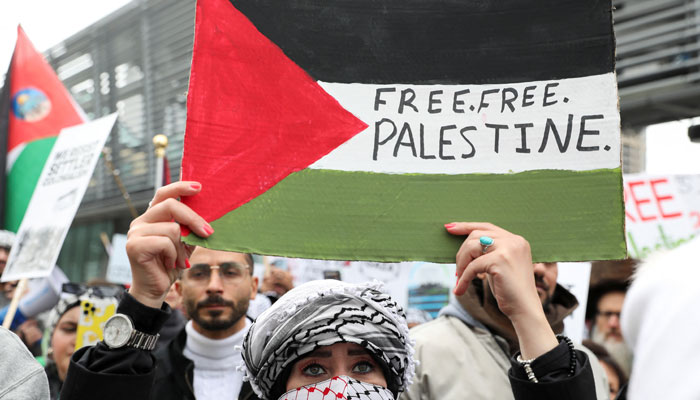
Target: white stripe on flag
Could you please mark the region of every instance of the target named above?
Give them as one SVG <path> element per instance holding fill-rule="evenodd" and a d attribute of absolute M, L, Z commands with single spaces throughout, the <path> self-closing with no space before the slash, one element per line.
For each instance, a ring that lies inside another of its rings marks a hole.
<path fill-rule="evenodd" d="M 367 129 L 337 148 L 309 168 L 351 171 L 367 171 L 383 173 L 438 173 L 447 174 L 520 172 L 530 170 L 557 169 L 578 171 L 620 167 L 620 123 L 615 73 L 559 80 L 489 85 L 474 85 L 348 84 L 320 82 L 318 83 L 344 107 L 369 125 Z M 549 119 L 551 119 L 546 145 L 542 146 Z M 557 142 L 552 125 L 559 134 L 561 145 Z M 571 133 L 567 147 L 565 141 L 569 128 Z M 496 136 L 498 136 L 498 152 L 496 152 Z M 523 147 L 523 130 L 526 143 Z"/>

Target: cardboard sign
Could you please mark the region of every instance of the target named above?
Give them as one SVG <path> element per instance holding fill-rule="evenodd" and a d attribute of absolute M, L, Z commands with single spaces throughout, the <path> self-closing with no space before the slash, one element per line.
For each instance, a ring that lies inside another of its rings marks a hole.
<path fill-rule="evenodd" d="M 127 236 L 123 234 L 114 234 L 111 243 L 111 252 L 107 270 L 106 279 L 110 282 L 122 284 L 130 284 L 132 280 L 130 265 L 126 249 Z"/>
<path fill-rule="evenodd" d="M 213 225 L 215 232 L 207 241 L 189 234 L 184 241 L 217 249 L 320 259 L 451 262 L 463 238 L 448 236 L 442 225 L 456 221 L 490 221 L 530 240 L 535 261 L 551 261 L 623 258 L 625 254 L 617 87 L 614 72 L 614 44 L 611 2 L 587 0 L 553 5 L 539 1 L 448 2 L 433 0 L 391 0 L 325 1 L 291 0 L 282 4 L 271 0 L 204 0 L 198 2 L 181 179 L 202 182 L 202 193 L 182 200 Z"/>
<path fill-rule="evenodd" d="M 81 299 L 81 313 L 77 329 L 76 344 L 76 350 L 86 346 L 92 346 L 103 339 L 103 333 L 104 325 L 109 318 L 115 314 L 118 302 L 115 298 L 91 298 L 85 299 Z"/>
<path fill-rule="evenodd" d="M 653 252 L 661 250 L 669 250 L 679 246 L 700 234 L 700 175 L 662 175 L 628 174 L 624 178 L 626 222 L 629 256 L 638 259 L 643 259 Z"/>
<path fill-rule="evenodd" d="M 8 258 L 6 269 L 2 276 L 2 281 L 49 276 L 57 259 L 65 237 L 81 202 L 104 144 L 116 120 L 116 113 L 94 121 L 63 129 L 60 134 L 48 158 L 17 234 L 17 238 Z"/>

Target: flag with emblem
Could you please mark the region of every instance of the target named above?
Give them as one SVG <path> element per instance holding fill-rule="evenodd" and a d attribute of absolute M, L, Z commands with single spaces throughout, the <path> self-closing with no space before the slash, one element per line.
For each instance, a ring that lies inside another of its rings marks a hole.
<path fill-rule="evenodd" d="M 72 98 L 51 67 L 35 49 L 22 28 L 18 26 L 18 35 L 15 48 L 6 77 L 0 102 L 0 132 L 3 136 L 0 163 L 6 172 L 0 175 L 5 180 L 2 210 L 4 210 L 4 229 L 16 232 L 20 225 L 44 165 L 56 139 L 62 128 L 80 124 L 86 120 L 82 111 Z"/>
<path fill-rule="evenodd" d="M 610 1 L 493 0 L 489 1 L 403 0 L 312 1 L 308 0 L 198 0 L 181 179 L 201 181 L 202 193 L 182 200 L 211 223 L 216 232 L 206 241 L 184 231 L 186 242 L 227 250 L 308 258 L 387 261 L 416 260 L 451 262 L 463 239 L 447 235 L 442 224 L 457 221 L 490 221 L 529 239 L 535 260 L 552 261 L 620 258 L 625 256 L 620 148 L 620 124 L 614 64 L 614 39 Z"/>

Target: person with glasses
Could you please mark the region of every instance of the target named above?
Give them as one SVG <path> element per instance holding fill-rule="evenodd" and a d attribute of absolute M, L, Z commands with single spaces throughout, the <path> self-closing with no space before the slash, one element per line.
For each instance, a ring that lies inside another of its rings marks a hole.
<path fill-rule="evenodd" d="M 175 282 L 175 289 L 182 298 L 186 313 L 190 320 L 170 344 L 155 353 L 157 364 L 155 382 L 151 398 L 241 399 L 248 398 L 251 392 L 250 385 L 243 385 L 243 374 L 235 369 L 241 361 L 241 354 L 235 347 L 241 345 L 251 323 L 246 315 L 249 303 L 256 295 L 258 280 L 253 275 L 253 260 L 250 254 L 237 253 L 196 248 L 187 262 L 188 268 L 183 271 Z"/>
<path fill-rule="evenodd" d="M 601 345 L 618 364 L 622 369 L 625 375 L 630 376 L 633 354 L 624 340 L 621 327 L 620 318 L 628 286 L 627 282 L 612 280 L 607 280 L 598 283 L 590 289 L 586 315 L 590 329 L 590 339 L 595 343 Z"/>
<path fill-rule="evenodd" d="M 96 370 L 113 363 L 106 371 L 127 370 L 132 373 L 128 385 L 119 385 L 108 393 L 111 398 L 160 399 L 256 399 L 250 385 L 243 381 L 243 373 L 236 368 L 243 361 L 239 347 L 251 323 L 246 314 L 250 300 L 256 297 L 258 280 L 253 274 L 252 255 L 185 246 L 180 240 L 180 224 L 187 226 L 200 236 L 207 238 L 213 231 L 210 225 L 176 198 L 198 193 L 200 186 L 192 182 L 178 182 L 159 189 L 147 211 L 132 222 L 128 237 L 127 248 L 132 270 L 132 286 L 121 302 L 115 316 L 105 324 L 105 340 L 90 350 L 79 350 L 74 356 L 65 386 L 70 386 L 68 398 L 89 398 L 90 388 L 101 392 L 101 388 L 113 386 L 109 374 L 96 373 L 89 369 L 99 360 Z M 189 322 L 167 346 L 154 352 L 160 330 L 170 314 L 170 307 L 164 301 L 173 282 L 182 300 Z M 140 340 L 119 342 L 120 334 L 129 331 Z"/>

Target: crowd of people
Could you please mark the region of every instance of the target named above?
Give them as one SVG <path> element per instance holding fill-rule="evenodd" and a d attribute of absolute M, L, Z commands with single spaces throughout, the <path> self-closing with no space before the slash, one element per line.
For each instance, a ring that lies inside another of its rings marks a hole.
<path fill-rule="evenodd" d="M 176 198 L 197 194 L 202 186 L 192 182 L 177 182 L 158 190 L 148 210 L 131 224 L 127 245 L 133 280 L 129 288 L 97 280 L 86 285 L 64 282 L 51 307 L 18 313 L 11 331 L 0 329 L 0 399 L 124 399 L 381 399 L 649 399 L 652 371 L 677 382 L 678 399 L 690 399 L 700 393 L 696 384 L 673 375 L 674 368 L 658 364 L 660 360 L 675 360 L 683 366 L 698 340 L 692 333 L 692 323 L 699 318 L 682 312 L 684 304 L 697 304 L 698 292 L 684 286 L 693 281 L 663 271 L 664 257 L 675 257 L 676 265 L 688 265 L 688 254 L 698 250 L 697 240 L 642 267 L 630 289 L 627 281 L 603 281 L 590 288 L 586 316 L 590 337 L 579 345 L 564 335 L 564 320 L 578 305 L 577 299 L 557 282 L 557 263 L 533 263 L 527 240 L 490 223 L 451 222 L 444 226 L 448 233 L 466 238 L 456 255 L 457 273 L 453 297 L 434 320 L 414 311 L 410 329 L 405 310 L 386 293 L 379 282 L 352 284 L 334 280 L 313 281 L 294 287 L 289 272 L 267 266 L 262 282 L 258 282 L 252 255 L 187 246 L 180 241 L 181 225 L 206 238 L 214 232 L 210 225 Z M 103 325 L 104 339 L 93 346 L 75 349 L 83 301 L 91 299 L 111 299 L 118 304 L 115 315 Z M 13 241 L 11 233 L 0 233 L 0 268 L 4 265 Z M 673 347 L 658 341 L 675 326 L 683 331 Z M 7 282 L 1 287 L 5 313 L 17 285 Z M 654 289 L 662 277 L 666 285 L 663 291 Z"/>

